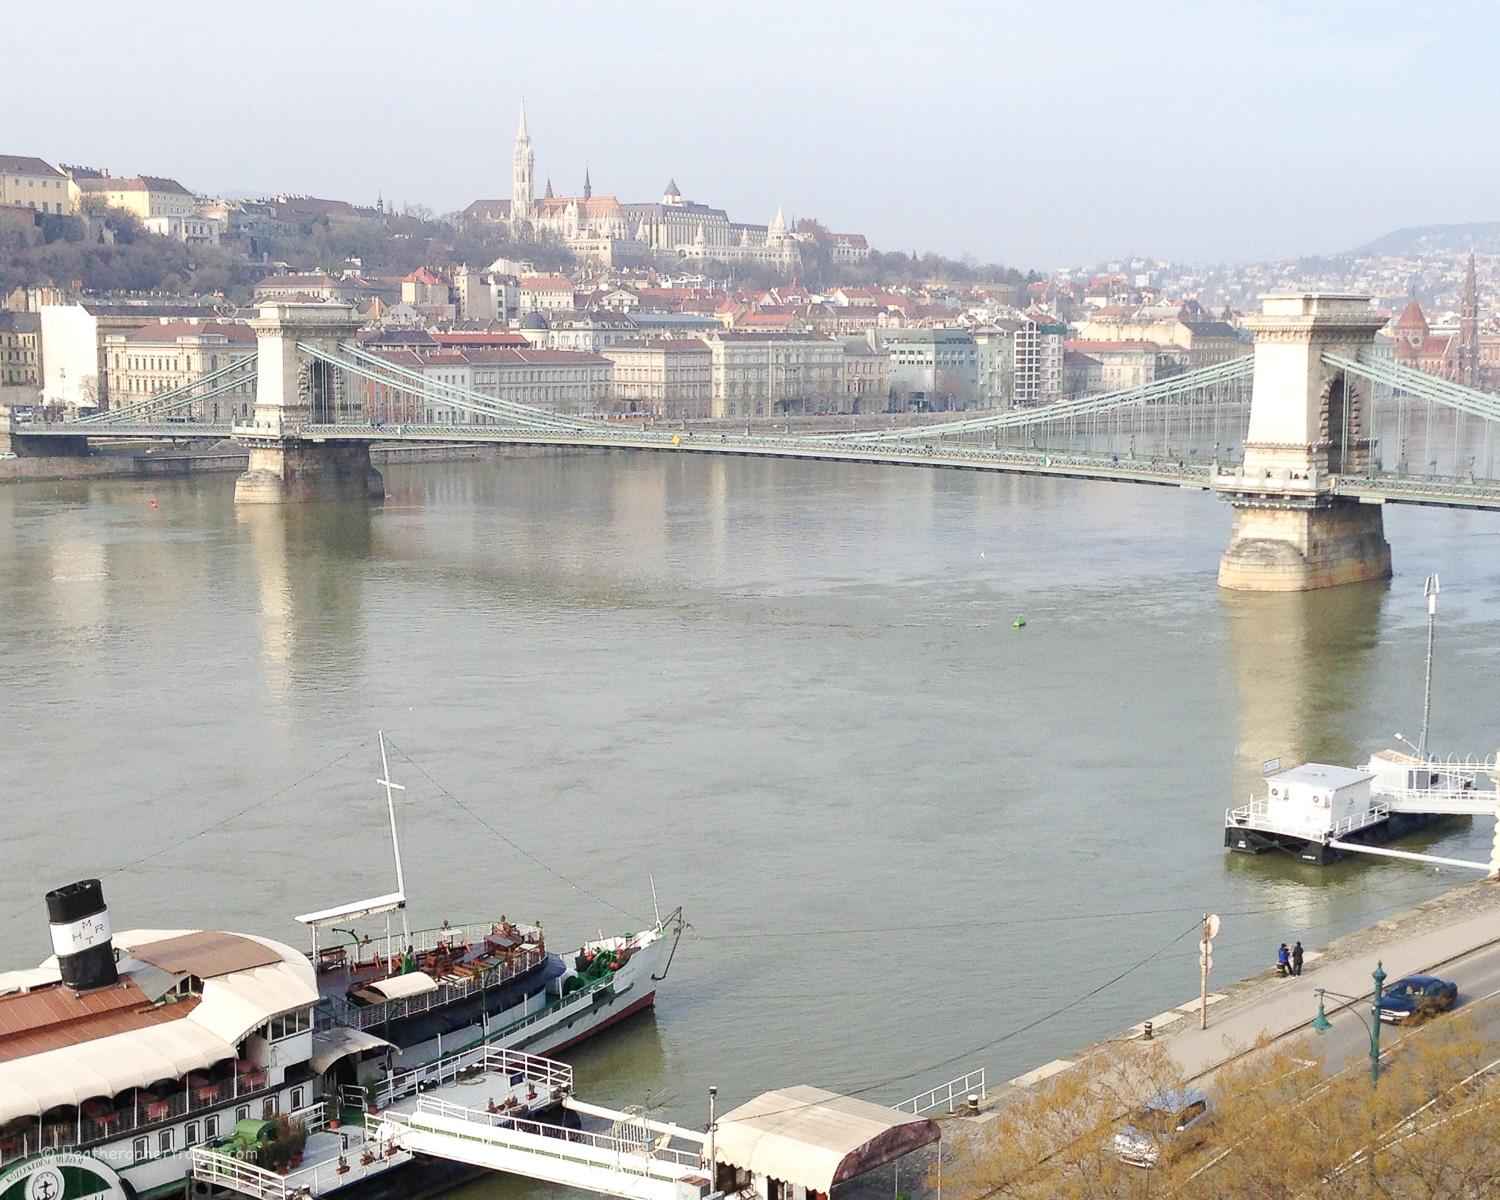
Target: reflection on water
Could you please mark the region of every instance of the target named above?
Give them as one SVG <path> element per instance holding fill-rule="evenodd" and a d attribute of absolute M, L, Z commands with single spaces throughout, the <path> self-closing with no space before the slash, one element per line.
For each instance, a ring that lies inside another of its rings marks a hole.
<path fill-rule="evenodd" d="M 7 746 L 0 968 L 35 962 L 49 951 L 40 894 L 66 879 L 102 874 L 118 926 L 206 924 L 300 940 L 291 915 L 390 890 L 373 731 L 386 731 L 403 793 L 402 844 L 415 924 L 510 915 L 543 922 L 554 946 L 641 927 L 656 891 L 690 920 L 656 1013 L 577 1055 L 586 1094 L 605 1103 L 648 1103 L 699 1126 L 708 1083 L 729 1103 L 774 1085 L 807 1082 L 894 1102 L 979 1064 L 1004 1079 L 1188 999 L 1198 988 L 1193 929 L 1205 909 L 1223 914 L 1215 980 L 1260 969 L 1283 938 L 1314 944 L 1441 890 L 1452 878 L 1391 862 L 1318 869 L 1224 852 L 1222 813 L 1258 781 L 1261 759 L 1359 761 L 1420 713 L 1425 573 L 1445 580 L 1433 725 L 1440 746 L 1490 747 L 1500 690 L 1500 576 L 1493 515 L 1439 511 L 1387 512 L 1398 575 L 1390 582 L 1287 597 L 1220 593 L 1214 582 L 1229 509 L 1188 491 L 965 473 L 619 453 L 387 468 L 386 504 L 234 510 L 231 479 L 0 487 L 0 744 Z M 1489 822 L 1432 834 L 1444 855 L 1486 857 Z"/>
<path fill-rule="evenodd" d="M 1365 731 L 1358 728 L 1360 709 L 1371 684 L 1371 662 L 1378 640 L 1381 611 L 1389 589 L 1388 581 L 1380 580 L 1320 591 L 1264 594 L 1224 590 L 1218 596 L 1231 646 L 1238 689 L 1237 773 L 1257 791 L 1262 762 L 1278 757 L 1286 768 L 1310 761 L 1354 766 Z"/>
<path fill-rule="evenodd" d="M 370 505 L 339 503 L 326 505 L 244 506 L 234 509 L 235 522 L 248 534 L 251 557 L 255 570 L 261 643 L 268 690 L 275 697 L 285 697 L 296 670 L 314 673 L 325 687 L 347 684 L 359 666 L 359 648 L 362 619 L 360 567 L 370 558 L 372 546 L 372 514 Z"/>

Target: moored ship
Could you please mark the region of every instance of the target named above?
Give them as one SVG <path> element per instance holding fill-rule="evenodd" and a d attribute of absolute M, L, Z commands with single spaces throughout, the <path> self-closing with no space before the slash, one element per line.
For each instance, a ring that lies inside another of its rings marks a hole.
<path fill-rule="evenodd" d="M 333 1146 L 359 1144 L 361 1113 L 399 1104 L 433 1082 L 480 1070 L 520 1083 L 506 1101 L 530 1113 L 558 1100 L 562 1067 L 536 1053 L 571 1045 L 651 1003 L 681 919 L 677 912 L 641 933 L 589 943 L 567 962 L 547 953 L 539 931 L 503 922 L 413 934 L 394 975 L 377 955 L 312 957 L 269 937 L 196 929 L 113 931 L 99 881 L 89 879 L 47 894 L 54 957 L 34 968 L 0 973 L 0 1190 L 51 1172 L 19 1193 L 29 1200 L 168 1195 L 182 1190 L 193 1150 L 245 1139 L 247 1127 L 266 1131 L 283 1115 L 305 1135 L 345 1123 Z M 326 1155 L 316 1194 L 340 1190 L 407 1163 L 407 1157 Z"/>

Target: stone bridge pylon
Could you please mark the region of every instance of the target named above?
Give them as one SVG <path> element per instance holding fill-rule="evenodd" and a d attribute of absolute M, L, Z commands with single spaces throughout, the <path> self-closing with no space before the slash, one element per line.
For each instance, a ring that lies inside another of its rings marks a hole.
<path fill-rule="evenodd" d="M 340 424 L 365 425 L 364 409 L 357 395 L 347 394 L 342 371 L 298 351 L 304 345 L 331 354 L 358 332 L 362 322 L 352 305 L 280 301 L 259 305 L 259 316 L 249 322 L 258 336 L 256 399 L 252 422 L 232 427 L 234 439 L 249 448 L 248 470 L 236 480 L 235 503 L 262 504 L 337 499 L 384 499 L 384 480 L 370 462 L 368 439 L 331 437 L 317 429 Z"/>
<path fill-rule="evenodd" d="M 1243 467 L 1216 477 L 1214 488 L 1235 506 L 1231 539 L 1220 563 L 1219 585 L 1238 590 L 1300 591 L 1390 576 L 1392 563 L 1379 506 L 1337 494 L 1335 475 L 1368 476 L 1372 467 L 1370 384 L 1323 361 L 1324 353 L 1353 359 L 1370 346 L 1384 319 L 1370 315 L 1368 296 L 1347 294 L 1312 293 L 1264 296 L 1262 313 L 1244 320 L 1255 336 L 1253 392 Z"/>

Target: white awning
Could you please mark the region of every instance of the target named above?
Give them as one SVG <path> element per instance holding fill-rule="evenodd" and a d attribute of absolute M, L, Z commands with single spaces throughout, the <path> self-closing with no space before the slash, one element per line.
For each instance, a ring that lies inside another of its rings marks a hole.
<path fill-rule="evenodd" d="M 296 921 L 314 927 L 321 927 L 337 921 L 350 921 L 403 908 L 406 901 L 402 892 L 385 895 L 326 910 L 295 916 Z"/>
<path fill-rule="evenodd" d="M 294 960 L 204 980 L 202 1001 L 188 1017 L 226 1040 L 236 1043 L 274 1016 L 316 1005 L 320 999 L 310 964 L 299 954 Z"/>
<path fill-rule="evenodd" d="M 438 984 L 432 977 L 421 971 L 413 971 L 364 985 L 391 1000 L 409 997 L 437 990 Z"/>
<path fill-rule="evenodd" d="M 237 1057 L 236 1047 L 189 1018 L 125 1032 L 0 1063 L 0 1124 L 22 1116 L 35 1117 L 51 1108 L 64 1105 L 75 1106 L 92 1097 L 111 1097 L 131 1087 L 144 1087 L 163 1079 L 180 1079 L 190 1071 L 205 1069 L 220 1061 Z"/>
<path fill-rule="evenodd" d="M 395 1049 L 393 1044 L 366 1031 L 344 1026 L 336 1026 L 329 1030 L 316 1032 L 313 1041 L 313 1053 L 309 1061 L 312 1070 L 317 1074 L 322 1075 L 338 1060 L 348 1055 L 383 1047 Z"/>
<path fill-rule="evenodd" d="M 826 1195 L 834 1185 L 864 1173 L 938 1140 L 941 1135 L 934 1121 L 808 1086 L 799 1086 L 768 1092 L 718 1119 L 714 1154 L 719 1161 L 765 1176 L 800 1185 Z"/>
<path fill-rule="evenodd" d="M 253 938 L 281 956 L 281 961 L 204 980 L 202 999 L 183 1017 L 0 1062 L 0 1124 L 21 1116 L 36 1117 L 52 1107 L 77 1104 L 92 1097 L 111 1097 L 131 1087 L 143 1087 L 161 1080 L 181 1078 L 191 1071 L 206 1069 L 223 1060 L 238 1058 L 238 1042 L 275 1015 L 315 1005 L 319 998 L 313 968 L 304 955 L 271 939 Z M 139 946 L 158 939 L 128 933 L 121 940 Z"/>

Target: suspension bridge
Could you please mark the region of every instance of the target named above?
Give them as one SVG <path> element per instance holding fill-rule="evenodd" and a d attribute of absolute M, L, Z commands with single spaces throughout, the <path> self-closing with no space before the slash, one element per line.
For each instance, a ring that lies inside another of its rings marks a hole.
<path fill-rule="evenodd" d="M 836 432 L 653 426 L 554 412 L 432 377 L 357 344 L 358 318 L 348 305 L 273 303 L 260 308 L 257 354 L 181 387 L 75 421 L 0 427 L 17 454 L 85 453 L 93 441 L 233 441 L 249 449 L 249 470 L 237 481 L 236 498 L 242 504 L 383 495 L 383 482 L 368 460 L 371 442 L 451 442 L 641 450 L 992 471 L 1160 485 L 1216 492 L 1236 507 L 1235 529 L 1219 577 L 1226 586 L 1277 590 L 1304 589 L 1390 573 L 1379 510 L 1386 502 L 1500 510 L 1495 450 L 1500 398 L 1396 363 L 1375 351 L 1374 336 L 1383 324 L 1360 295 L 1267 296 L 1263 313 L 1245 320 L 1255 336 L 1254 353 L 1130 388 L 1074 398 L 1048 406 L 959 415 L 925 424 Z M 257 383 L 254 416 L 234 424 L 197 420 L 217 398 L 239 392 L 252 370 Z M 430 419 L 418 422 L 388 420 L 392 396 Z"/>

